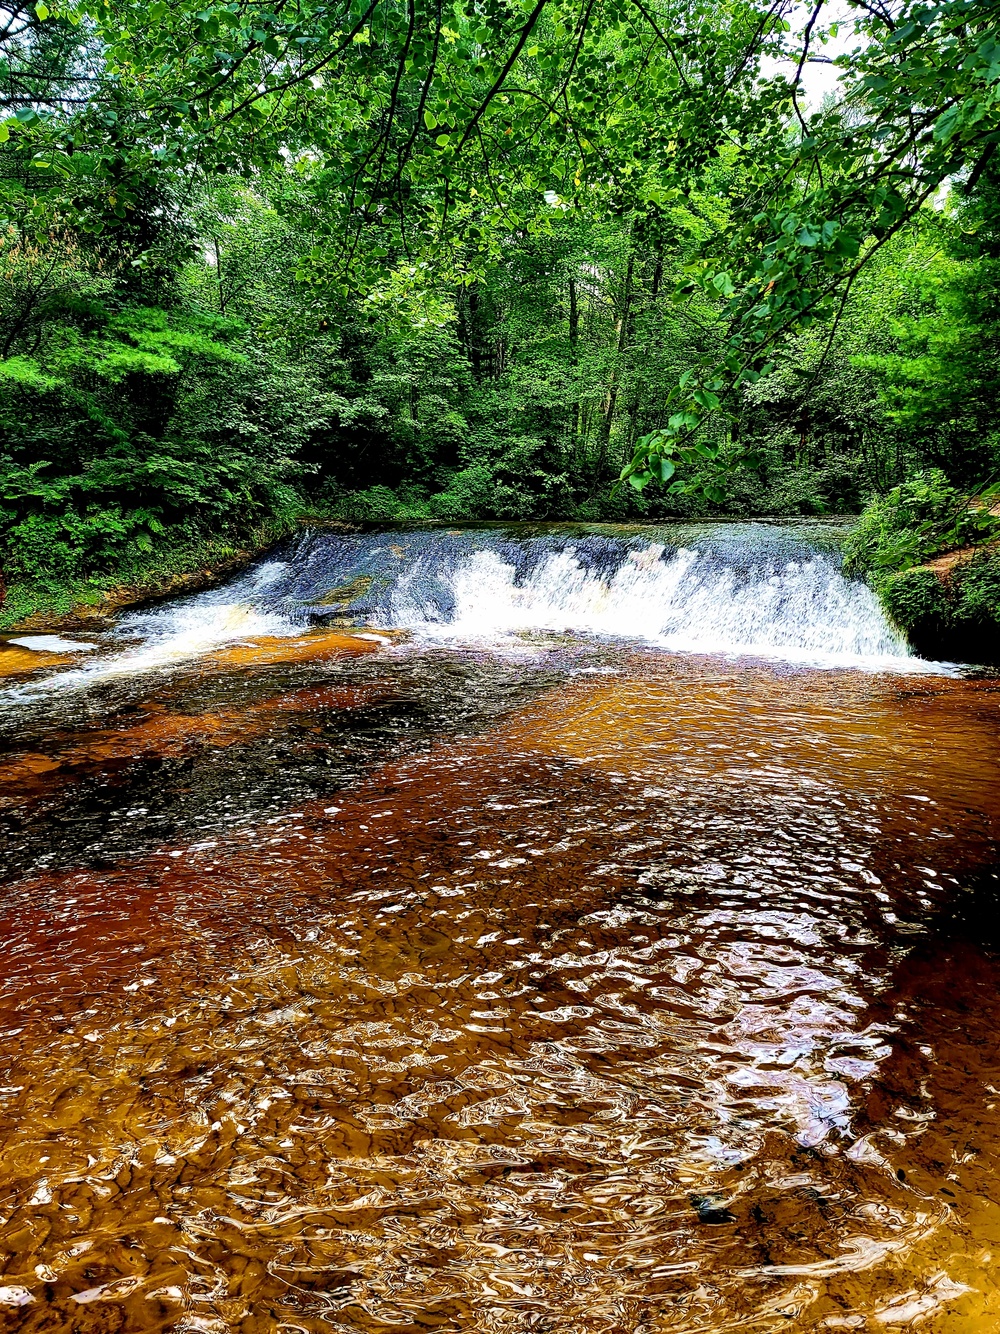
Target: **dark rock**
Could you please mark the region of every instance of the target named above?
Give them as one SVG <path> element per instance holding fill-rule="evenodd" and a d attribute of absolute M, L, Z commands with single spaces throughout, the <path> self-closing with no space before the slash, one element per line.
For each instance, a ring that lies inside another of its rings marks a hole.
<path fill-rule="evenodd" d="M 710 1225 L 728 1224 L 736 1221 L 736 1217 L 717 1200 L 710 1197 L 691 1195 L 690 1201 L 697 1213 L 699 1222 Z"/>

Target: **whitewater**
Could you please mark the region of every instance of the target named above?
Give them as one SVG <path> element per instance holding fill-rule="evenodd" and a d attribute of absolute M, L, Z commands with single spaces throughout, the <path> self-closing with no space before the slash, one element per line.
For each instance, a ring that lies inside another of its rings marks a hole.
<path fill-rule="evenodd" d="M 843 529 L 824 524 L 726 524 L 718 523 L 633 530 L 481 527 L 344 533 L 315 529 L 300 533 L 221 587 L 123 616 L 95 653 L 89 640 L 79 664 L 16 689 L 30 692 L 86 686 L 102 680 L 172 670 L 221 648 L 304 634 L 320 626 L 364 633 L 396 631 L 390 652 L 409 652 L 433 644 L 520 655 L 542 652 L 553 637 L 638 643 L 668 652 L 766 658 L 809 666 L 909 673 L 953 670 L 915 657 L 864 581 L 845 576 L 838 546 Z"/>

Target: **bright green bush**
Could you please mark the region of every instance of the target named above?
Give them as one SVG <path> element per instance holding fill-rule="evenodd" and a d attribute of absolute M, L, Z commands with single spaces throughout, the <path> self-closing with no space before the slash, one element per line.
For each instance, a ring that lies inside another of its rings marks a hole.
<path fill-rule="evenodd" d="M 453 521 L 473 519 L 483 514 L 494 514 L 497 509 L 497 486 L 489 468 L 482 465 L 475 465 L 453 474 L 446 489 L 430 497 L 429 510 L 433 517 Z"/>

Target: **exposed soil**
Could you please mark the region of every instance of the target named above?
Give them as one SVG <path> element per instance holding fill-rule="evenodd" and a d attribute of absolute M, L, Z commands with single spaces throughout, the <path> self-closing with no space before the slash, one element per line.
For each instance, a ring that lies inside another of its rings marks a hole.
<path fill-rule="evenodd" d="M 947 583 L 956 568 L 969 563 L 978 555 L 985 552 L 994 552 L 1000 548 L 1000 543 L 995 542 L 989 544 L 968 546 L 944 554 L 926 562 L 923 567 L 931 570 Z"/>

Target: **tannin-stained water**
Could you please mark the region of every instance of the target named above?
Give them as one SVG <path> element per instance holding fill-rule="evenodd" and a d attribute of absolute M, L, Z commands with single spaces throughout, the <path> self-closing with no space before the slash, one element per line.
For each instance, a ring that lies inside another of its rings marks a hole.
<path fill-rule="evenodd" d="M 989 1331 L 1000 1322 L 1000 961 L 996 842 L 1000 825 L 1000 681 L 912 662 L 858 591 L 821 563 L 725 565 L 680 592 L 670 551 L 650 555 L 648 534 L 610 569 L 550 549 L 519 570 L 508 543 L 449 556 L 450 620 L 413 595 L 415 559 L 364 614 L 378 638 L 358 639 L 252 603 L 234 614 L 231 592 L 147 615 L 143 638 L 110 641 L 30 674 L 12 662 L 0 772 L 0 819 L 6 851 L 0 984 L 0 1329 L 37 1331 L 563 1331 L 567 1334 L 661 1334 L 735 1329 Z M 652 572 L 650 622 L 616 633 L 626 592 Z M 687 635 L 726 633 L 731 654 L 667 651 L 683 618 Z M 360 576 L 340 556 L 330 606 L 348 606 Z M 824 580 L 829 584 L 829 659 L 821 661 Z M 740 632 L 753 637 L 755 656 L 736 654 Z M 287 575 L 246 576 L 272 591 Z"/>

